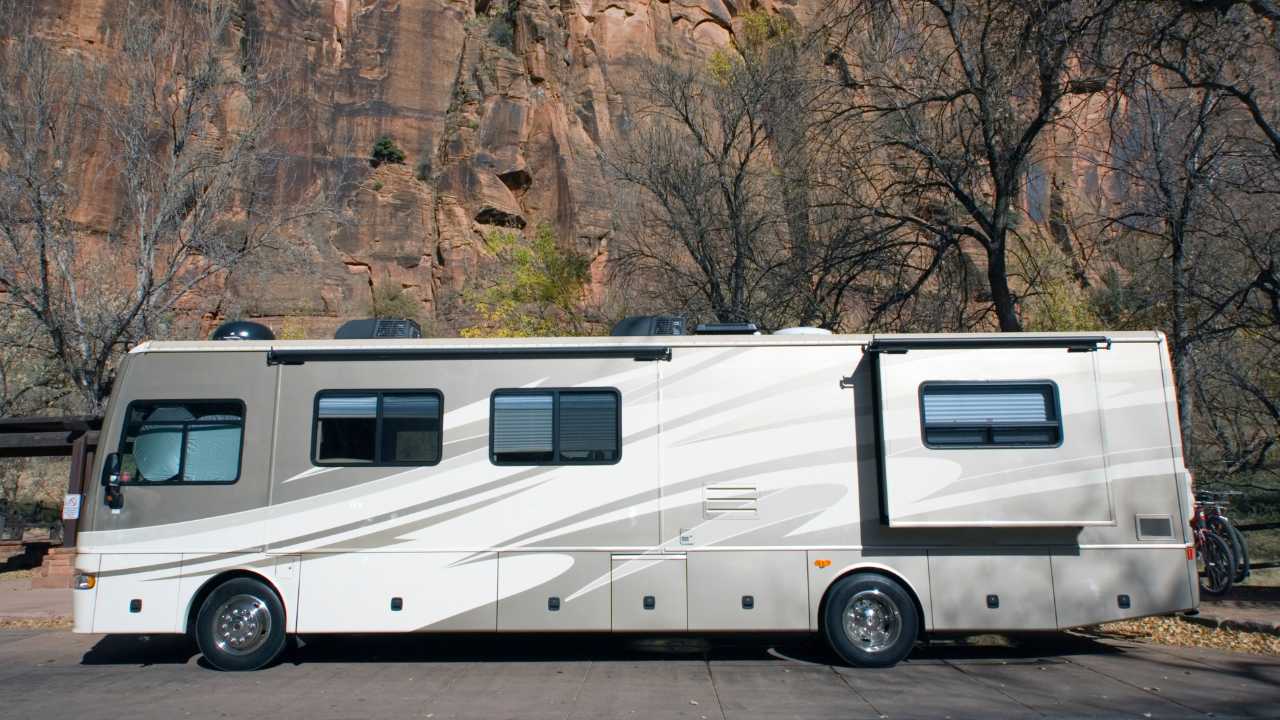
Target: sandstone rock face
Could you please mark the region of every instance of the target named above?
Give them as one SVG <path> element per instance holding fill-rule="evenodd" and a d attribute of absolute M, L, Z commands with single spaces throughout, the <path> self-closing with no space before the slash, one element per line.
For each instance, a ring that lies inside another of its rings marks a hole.
<path fill-rule="evenodd" d="M 617 199 L 604 158 L 624 136 L 637 110 L 643 75 L 655 60 L 705 62 L 714 51 L 731 48 L 748 12 L 762 10 L 811 27 L 828 0 L 240 0 L 235 35 L 257 37 L 264 58 L 288 68 L 289 97 L 299 99 L 273 139 L 280 157 L 273 190 L 280 197 L 323 197 L 337 213 L 313 220 L 288 238 L 288 247 L 239 269 L 183 306 L 209 329 L 228 317 L 258 317 L 289 337 L 325 337 L 344 319 L 369 314 L 375 286 L 397 287 L 421 303 L 423 325 L 446 334 L 464 323 L 453 300 L 490 259 L 485 240 L 492 231 L 552 225 L 561 241 L 591 256 L 592 295 L 601 298 Z M 1070 241 L 1053 227 L 1073 201 L 1105 195 L 1112 180 L 1100 174 L 1097 159 L 1066 135 L 1046 138 L 1044 158 L 1030 168 L 1024 209 L 1071 255 Z M 127 0 L 41 0 L 39 6 L 48 42 L 106 65 L 118 47 Z M 86 187 L 74 219 L 92 235 L 103 236 L 119 221 L 110 187 L 89 187 L 107 173 L 105 138 L 82 164 Z M 404 164 L 370 165 L 370 149 L 385 135 L 407 154 Z M 1092 106 L 1080 114 L 1084 123 L 1106 111 Z M 180 0 L 153 0 L 167 8 Z"/>
<path fill-rule="evenodd" d="M 445 299 L 458 292 L 485 257 L 484 236 L 494 229 L 552 225 L 563 241 L 596 257 L 593 274 L 599 280 L 612 227 L 612 191 L 602 156 L 624 131 L 635 104 L 639 75 L 653 59 L 699 59 L 730 44 L 742 13 L 757 7 L 806 23 L 824 4 L 819 0 L 328 0 L 249 0 L 242 3 L 236 33 L 257 35 L 266 57 L 291 60 L 290 92 L 301 100 L 275 138 L 282 160 L 274 192 L 287 195 L 322 194 L 338 210 L 337 217 L 312 222 L 290 250 L 232 275 L 200 308 L 210 325 L 231 314 L 264 318 L 279 329 L 291 317 L 295 334 L 322 335 L 343 318 L 368 313 L 373 286 L 385 283 L 401 288 L 422 303 L 424 318 L 447 332 L 451 319 Z M 43 5 L 50 41 L 108 63 L 127 0 L 51 0 Z M 107 228 L 114 216 L 110 192 L 86 193 L 77 217 L 88 227 Z M 368 160 L 374 142 L 388 135 L 407 155 L 405 163 L 372 167 Z"/>

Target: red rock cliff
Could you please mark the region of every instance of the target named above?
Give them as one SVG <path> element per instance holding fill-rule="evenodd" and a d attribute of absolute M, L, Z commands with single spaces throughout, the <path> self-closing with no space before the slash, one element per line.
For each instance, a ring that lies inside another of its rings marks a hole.
<path fill-rule="evenodd" d="M 277 138 L 286 159 L 279 169 L 276 193 L 324 193 L 341 209 L 342 221 L 315 223 L 299 242 L 301 254 L 252 272 L 236 271 L 219 297 L 202 298 L 197 309 L 209 317 L 241 315 L 272 318 L 279 331 L 282 317 L 299 317 L 312 335 L 322 334 L 342 319 L 367 313 L 374 283 L 396 283 L 423 303 L 423 317 L 450 322 L 444 303 L 483 258 L 483 237 L 493 227 L 553 224 L 561 238 L 593 256 L 606 252 L 611 230 L 612 191 L 600 155 L 625 127 L 634 108 L 637 75 L 655 58 L 702 57 L 729 43 L 748 6 L 778 13 L 804 24 L 822 4 L 817 0 L 533 0 L 351 0 L 243 0 L 237 31 L 257 33 L 266 56 L 302 59 L 291 88 L 306 104 Z M 127 0 L 50 0 L 44 7 L 51 40 L 91 56 L 108 57 Z M 385 134 L 407 153 L 406 163 L 371 167 L 368 158 L 373 143 Z M 111 223 L 110 193 L 87 193 L 79 216 L 90 225 Z"/>

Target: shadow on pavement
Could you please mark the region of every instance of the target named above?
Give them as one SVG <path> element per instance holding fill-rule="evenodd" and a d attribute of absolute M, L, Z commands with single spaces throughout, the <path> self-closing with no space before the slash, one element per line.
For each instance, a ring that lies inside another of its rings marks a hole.
<path fill-rule="evenodd" d="M 399 634 L 395 635 L 325 635 L 305 637 L 283 653 L 278 663 L 297 665 L 317 663 L 407 663 L 601 661 L 639 662 L 693 660 L 697 661 L 798 662 L 823 665 L 842 664 L 817 636 L 788 634 L 656 636 L 564 634 L 495 635 L 491 634 Z M 1076 654 L 1111 654 L 1120 650 L 1090 638 L 1064 633 L 1050 633 L 1033 635 L 936 638 L 917 646 L 907 662 L 1036 663 Z M 187 636 L 140 636 L 108 635 L 93 646 L 80 660 L 85 665 L 137 665 L 188 664 L 199 652 Z"/>
<path fill-rule="evenodd" d="M 108 635 L 94 645 L 81 659 L 81 663 L 87 665 L 113 665 L 117 664 L 136 665 L 185 664 L 198 654 L 197 646 L 185 636 L 176 635 L 141 636 L 122 635 Z"/>

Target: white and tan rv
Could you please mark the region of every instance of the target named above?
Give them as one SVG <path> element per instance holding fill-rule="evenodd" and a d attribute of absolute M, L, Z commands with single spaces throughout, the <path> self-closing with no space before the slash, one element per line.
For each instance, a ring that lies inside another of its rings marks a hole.
<path fill-rule="evenodd" d="M 79 544 L 74 630 L 83 633 L 191 633 L 212 665 L 247 670 L 270 663 L 291 636 L 326 633 L 808 631 L 822 633 L 839 655 L 854 665 L 883 666 L 902 660 L 925 632 L 1050 630 L 1191 608 L 1198 604 L 1197 575 L 1188 530 L 1189 496 L 1165 340 L 1158 332 L 1093 335 L 711 335 L 532 339 L 149 342 L 131 351 L 122 365 L 101 434 L 97 484 L 87 490 Z"/>

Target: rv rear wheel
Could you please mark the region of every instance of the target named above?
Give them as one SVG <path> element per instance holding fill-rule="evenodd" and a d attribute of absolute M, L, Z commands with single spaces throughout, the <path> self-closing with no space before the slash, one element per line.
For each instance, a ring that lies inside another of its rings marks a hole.
<path fill-rule="evenodd" d="M 834 651 L 850 665 L 862 667 L 888 667 L 904 659 L 911 651 L 918 636 L 919 624 L 915 605 L 908 593 L 897 582 L 877 574 L 862 573 L 848 576 L 836 582 L 829 591 L 823 619 L 823 627 L 828 641 Z"/>
<path fill-rule="evenodd" d="M 276 594 L 262 582 L 244 577 L 229 580 L 215 588 L 203 602 L 197 618 L 196 637 L 200 649 L 207 661 L 216 668 L 225 671 L 243 671 L 259 669 L 274 660 L 286 645 L 285 620 L 283 608 Z"/>

